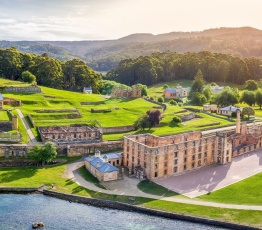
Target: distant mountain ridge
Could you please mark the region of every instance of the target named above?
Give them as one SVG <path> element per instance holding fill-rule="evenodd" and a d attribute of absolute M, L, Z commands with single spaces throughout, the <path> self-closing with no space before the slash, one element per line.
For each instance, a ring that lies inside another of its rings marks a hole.
<path fill-rule="evenodd" d="M 262 57 L 262 30 L 250 27 L 230 28 L 221 27 L 223 28 L 208 29 L 203 31 L 183 32 L 173 32 L 155 35 L 148 33 L 143 33 L 133 34 L 114 40 L 88 41 L 4 41 L 0 41 L 0 48 L 7 48 L 13 46 L 22 52 L 34 53 L 38 54 L 47 53 L 52 57 L 58 58 L 62 60 L 67 60 L 75 57 L 83 60 L 94 69 L 106 71 L 116 66 L 119 61 L 128 58 L 135 58 L 142 55 L 149 55 L 154 52 L 163 52 L 168 50 L 181 53 L 188 52 L 197 52 L 203 50 L 207 50 L 215 52 L 231 53 L 231 54 L 242 57 Z"/>

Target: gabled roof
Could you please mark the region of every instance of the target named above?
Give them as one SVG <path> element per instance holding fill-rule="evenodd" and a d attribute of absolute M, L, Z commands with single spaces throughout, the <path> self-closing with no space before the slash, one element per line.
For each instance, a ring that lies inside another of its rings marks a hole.
<path fill-rule="evenodd" d="M 114 152 L 112 153 L 102 154 L 100 155 L 102 158 L 106 156 L 108 160 L 113 159 L 119 158 L 123 158 L 122 155 L 116 152 Z"/>
<path fill-rule="evenodd" d="M 92 90 L 92 88 L 90 87 L 84 87 L 84 90 Z"/>
<path fill-rule="evenodd" d="M 100 157 L 90 156 L 88 158 L 87 156 L 84 160 L 88 162 L 99 171 L 103 173 L 117 171 L 119 171 L 119 169 L 107 162 L 104 162 Z M 99 167 L 97 167 L 97 162 L 99 165 Z"/>
<path fill-rule="evenodd" d="M 168 92 L 167 91 L 172 94 L 175 93 L 176 93 L 176 89 L 174 88 L 166 88 L 164 92 Z"/>
<path fill-rule="evenodd" d="M 234 112 L 238 109 L 242 110 L 241 109 L 241 108 L 233 106 L 226 106 L 228 107 L 220 108 L 219 109 L 219 110 L 226 111 L 230 111 Z"/>
<path fill-rule="evenodd" d="M 3 101 L 3 97 L 1 93 L 0 94 L 0 101 Z"/>

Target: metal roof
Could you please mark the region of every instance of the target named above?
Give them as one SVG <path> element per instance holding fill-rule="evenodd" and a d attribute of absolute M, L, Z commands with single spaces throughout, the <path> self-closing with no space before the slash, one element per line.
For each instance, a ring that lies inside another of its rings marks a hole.
<path fill-rule="evenodd" d="M 0 100 L 3 101 L 3 97 L 1 93 L 0 94 Z"/>
<path fill-rule="evenodd" d="M 167 88 L 166 87 L 165 92 L 167 91 L 172 94 L 175 93 L 176 93 L 176 89 L 174 88 Z"/>
<path fill-rule="evenodd" d="M 226 106 L 228 107 L 220 108 L 219 109 L 219 110 L 226 111 L 230 111 L 234 112 L 238 109 L 242 110 L 238 107 L 232 106 Z"/>
<path fill-rule="evenodd" d="M 116 152 L 112 152 L 114 153 L 101 154 L 101 158 L 102 157 L 106 156 L 110 161 L 110 159 L 123 158 L 122 155 Z"/>
<path fill-rule="evenodd" d="M 83 160 L 87 161 L 94 167 L 99 171 L 103 173 L 117 171 L 119 171 L 119 169 L 107 162 L 104 162 L 100 157 L 90 156 L 88 157 L 87 157 Z M 97 163 L 100 166 L 98 167 L 97 168 Z"/>

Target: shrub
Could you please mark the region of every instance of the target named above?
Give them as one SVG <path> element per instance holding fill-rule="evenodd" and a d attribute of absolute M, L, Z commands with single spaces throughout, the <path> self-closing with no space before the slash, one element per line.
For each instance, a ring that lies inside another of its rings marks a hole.
<path fill-rule="evenodd" d="M 179 107 L 182 107 L 183 105 L 182 101 L 181 103 L 180 101 L 178 104 Z"/>
<path fill-rule="evenodd" d="M 173 105 L 177 105 L 177 102 L 175 100 L 171 100 L 169 103 Z"/>
<path fill-rule="evenodd" d="M 172 120 L 173 122 L 177 123 L 181 123 L 183 121 L 179 118 L 180 117 L 174 116 Z"/>
<path fill-rule="evenodd" d="M 23 73 L 22 71 L 22 79 L 23 81 L 28 83 L 32 83 L 36 81 L 36 76 L 32 74 L 32 73 L 28 71 L 24 71 Z"/>
<path fill-rule="evenodd" d="M 231 117 L 235 117 L 233 118 L 237 117 L 237 113 L 236 112 L 232 112 Z"/>
<path fill-rule="evenodd" d="M 163 97 L 159 97 L 157 100 L 158 102 L 163 103 L 164 102 L 164 98 Z"/>
<path fill-rule="evenodd" d="M 149 99 L 154 101 L 154 98 L 153 97 L 149 97 L 151 98 Z"/>
<path fill-rule="evenodd" d="M 169 87 L 167 84 L 164 84 L 163 87 L 163 89 L 165 89 Z"/>

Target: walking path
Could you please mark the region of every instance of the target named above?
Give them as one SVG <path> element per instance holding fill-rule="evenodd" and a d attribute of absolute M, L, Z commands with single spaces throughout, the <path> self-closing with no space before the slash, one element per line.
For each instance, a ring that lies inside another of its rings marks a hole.
<path fill-rule="evenodd" d="M 30 139 L 29 145 L 33 145 L 37 144 L 37 141 L 31 130 L 29 125 L 23 114 L 20 109 L 16 109 L 16 111 L 17 111 L 20 118 L 23 124 L 26 129 L 27 132 Z"/>
<path fill-rule="evenodd" d="M 107 194 L 122 195 L 130 196 L 135 197 L 140 197 L 156 199 L 180 203 L 206 206 L 222 208 L 236 209 L 247 210 L 255 210 L 262 211 L 262 206 L 248 205 L 241 205 L 227 204 L 211 202 L 202 201 L 185 198 L 178 197 L 172 196 L 174 197 L 166 197 L 148 194 L 143 192 L 136 187 L 140 180 L 133 178 L 129 178 L 125 176 L 121 182 L 120 179 L 117 187 L 117 181 L 115 181 L 114 190 L 107 190 L 96 187 L 94 184 L 87 181 L 80 175 L 78 168 L 84 165 L 83 159 L 78 161 L 67 165 L 66 177 L 77 183 L 79 185 L 85 188 L 95 191 Z M 102 184 L 110 189 L 112 182 L 107 182 Z"/>

